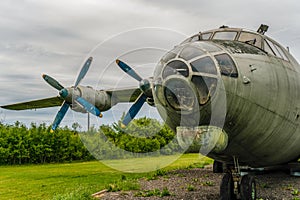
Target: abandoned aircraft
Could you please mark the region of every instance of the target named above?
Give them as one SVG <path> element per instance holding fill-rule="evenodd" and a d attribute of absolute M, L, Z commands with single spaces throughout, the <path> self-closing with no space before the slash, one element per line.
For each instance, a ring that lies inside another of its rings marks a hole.
<path fill-rule="evenodd" d="M 198 141 L 200 150 L 215 160 L 214 167 L 214 172 L 225 172 L 220 188 L 221 199 L 256 199 L 256 184 L 253 176 L 241 174 L 241 168 L 245 167 L 258 168 L 280 165 L 296 162 L 300 155 L 300 67 L 298 63 L 288 50 L 265 34 L 268 29 L 268 25 L 261 25 L 257 32 L 238 28 L 223 26 L 218 29 L 198 33 L 187 39 L 163 56 L 151 77 L 144 79 L 123 61 L 117 60 L 118 66 L 126 73 L 139 82 L 139 87 L 126 89 L 98 90 L 80 85 L 92 62 L 92 58 L 87 59 L 73 87 L 65 87 L 48 75 L 43 75 L 44 80 L 59 91 L 59 96 L 45 99 L 3 106 L 2 108 L 14 110 L 36 109 L 57 106 L 61 106 L 52 126 L 52 131 L 57 128 L 69 108 L 75 111 L 86 113 L 86 111 L 102 118 L 102 113 L 120 102 L 134 102 L 124 118 L 123 123 L 124 127 L 133 119 L 145 102 L 156 107 L 162 118 L 170 128 L 177 132 L 178 137 L 183 145 L 192 137 Z M 294 175 L 299 172 L 292 171 Z"/>

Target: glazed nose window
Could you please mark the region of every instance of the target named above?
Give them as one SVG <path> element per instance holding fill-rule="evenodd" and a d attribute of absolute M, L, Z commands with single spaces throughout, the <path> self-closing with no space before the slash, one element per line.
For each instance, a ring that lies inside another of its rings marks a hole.
<path fill-rule="evenodd" d="M 165 78 L 171 75 L 181 75 L 185 77 L 187 77 L 189 76 L 189 72 L 188 67 L 183 61 L 177 60 L 175 60 L 168 63 L 163 72 L 162 76 Z"/>
<path fill-rule="evenodd" d="M 216 67 L 213 61 L 209 56 L 202 58 L 192 62 L 191 64 L 192 68 L 193 71 L 196 72 L 211 74 L 217 75 L 217 72 Z"/>
<path fill-rule="evenodd" d="M 216 60 L 217 60 L 220 67 L 221 74 L 225 76 L 236 77 L 234 78 L 238 77 L 238 74 L 237 69 L 233 61 L 229 55 L 225 54 L 215 55 Z"/>
<path fill-rule="evenodd" d="M 189 47 L 185 47 L 180 54 L 179 57 L 184 59 L 185 60 L 189 60 L 196 57 L 201 56 L 205 54 L 204 52 L 197 48 L 192 46 L 187 46 Z"/>
<path fill-rule="evenodd" d="M 184 81 L 180 79 L 176 78 L 172 78 L 166 82 L 165 89 L 164 93 L 167 101 L 172 108 L 178 111 L 183 110 L 187 111 L 192 110 L 194 105 L 195 105 L 196 99 L 195 95 L 190 86 Z"/>

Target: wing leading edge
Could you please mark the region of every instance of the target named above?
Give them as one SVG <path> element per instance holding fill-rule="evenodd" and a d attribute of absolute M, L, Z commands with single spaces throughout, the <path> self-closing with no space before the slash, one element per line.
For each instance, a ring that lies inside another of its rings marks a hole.
<path fill-rule="evenodd" d="M 50 98 L 49 98 L 37 100 L 26 102 L 25 102 L 14 104 L 9 105 L 1 106 L 1 108 L 12 110 L 22 110 L 35 109 L 52 107 L 59 106 L 63 103 L 63 100 L 59 97 L 52 97 Z"/>

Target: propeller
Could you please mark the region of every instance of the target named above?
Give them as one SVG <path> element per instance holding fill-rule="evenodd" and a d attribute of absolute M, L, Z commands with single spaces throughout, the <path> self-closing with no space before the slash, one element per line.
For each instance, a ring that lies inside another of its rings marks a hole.
<path fill-rule="evenodd" d="M 75 100 L 76 102 L 77 103 L 81 105 L 86 111 L 96 116 L 102 117 L 101 111 L 92 104 L 83 98 L 78 96 L 77 96 Z"/>
<path fill-rule="evenodd" d="M 122 128 L 126 127 L 134 118 L 140 110 L 143 105 L 145 102 L 147 98 L 147 96 L 142 93 L 137 99 L 132 106 L 131 106 L 129 110 L 124 117 L 123 121 L 122 122 Z"/>
<path fill-rule="evenodd" d="M 117 59 L 116 62 L 121 69 L 126 73 L 138 81 L 142 81 L 142 78 L 130 67 L 125 63 Z"/>
<path fill-rule="evenodd" d="M 75 83 L 74 87 L 77 88 L 77 87 L 82 80 L 84 78 L 88 71 L 90 66 L 93 59 L 92 57 L 89 57 L 82 68 L 79 74 Z"/>
<path fill-rule="evenodd" d="M 61 90 L 65 88 L 57 81 L 53 78 L 45 74 L 42 75 L 42 76 L 45 81 L 50 85 L 60 91 Z"/>
<path fill-rule="evenodd" d="M 67 103 L 65 102 L 64 102 L 57 114 L 52 125 L 51 132 L 53 132 L 57 128 L 64 117 L 70 106 L 71 105 Z"/>
<path fill-rule="evenodd" d="M 152 94 L 150 81 L 146 79 L 142 79 L 132 68 L 122 61 L 117 59 L 116 62 L 121 69 L 126 73 L 136 80 L 139 81 L 140 91 L 141 89 L 142 93 L 136 100 L 124 117 L 123 121 L 122 122 L 121 127 L 124 128 L 131 122 L 140 110 L 146 101 L 148 97 L 152 98 Z"/>
<path fill-rule="evenodd" d="M 71 104 L 68 102 L 66 100 L 69 95 L 68 89 L 67 89 L 61 85 L 58 81 L 53 78 L 49 76 L 44 74 L 42 77 L 47 83 L 56 89 L 59 90 L 59 95 L 65 100 L 57 114 L 52 125 L 51 132 L 53 132 L 58 127 L 68 110 Z M 74 98 L 75 102 L 80 105 L 83 109 L 92 114 L 97 116 L 102 117 L 102 115 L 99 109 L 85 99 L 75 94 Z M 92 57 L 89 57 L 81 69 L 79 74 L 75 82 L 74 87 L 75 90 L 87 73 L 93 59 Z"/>

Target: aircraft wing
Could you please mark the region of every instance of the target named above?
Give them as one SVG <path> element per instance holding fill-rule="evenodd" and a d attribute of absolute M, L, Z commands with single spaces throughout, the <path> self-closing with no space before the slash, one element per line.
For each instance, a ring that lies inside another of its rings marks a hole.
<path fill-rule="evenodd" d="M 1 108 L 12 110 L 22 110 L 35 109 L 46 108 L 50 107 L 61 106 L 64 100 L 59 97 L 53 97 L 49 98 L 19 103 L 9 105 L 1 106 Z M 115 89 L 105 90 L 105 92 L 111 96 L 114 103 L 133 102 L 135 102 L 138 97 L 140 96 L 141 92 L 142 91 L 138 88 L 126 88 L 122 89 Z"/>
<path fill-rule="evenodd" d="M 115 101 L 119 103 L 126 102 L 135 102 L 138 97 L 140 96 L 141 92 L 142 91 L 138 88 L 127 88 L 123 89 L 117 89 L 105 90 Z"/>
<path fill-rule="evenodd" d="M 1 106 L 1 108 L 12 110 L 20 110 L 35 109 L 51 107 L 60 106 L 63 102 L 63 100 L 59 97 L 52 97 L 50 98 L 49 98 L 37 100 L 26 102 L 25 102 L 14 104 L 9 105 Z"/>

